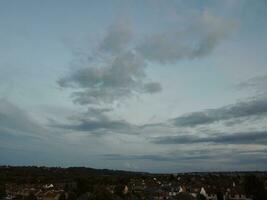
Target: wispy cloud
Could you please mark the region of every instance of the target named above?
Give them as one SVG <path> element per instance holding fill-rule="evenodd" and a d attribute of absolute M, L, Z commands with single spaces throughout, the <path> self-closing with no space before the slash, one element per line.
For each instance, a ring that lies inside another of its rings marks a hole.
<path fill-rule="evenodd" d="M 133 38 L 134 34 L 134 31 L 132 26 L 131 23 L 123 22 L 119 22 L 121 23 L 112 24 L 114 25 L 110 26 L 108 30 L 106 35 L 100 43 L 100 50 L 103 50 L 113 54 L 117 54 L 123 52 L 128 46 Z"/>
<path fill-rule="evenodd" d="M 172 120 L 173 124 L 178 127 L 193 127 L 199 125 L 206 125 L 211 124 L 218 121 L 235 119 L 237 118 L 257 116 L 266 116 L 267 114 L 267 97 L 256 97 L 254 98 L 246 101 L 238 102 L 234 104 L 218 108 L 213 109 L 209 109 L 201 111 L 189 113 L 178 117 Z"/>
<path fill-rule="evenodd" d="M 79 122 L 75 124 L 75 122 L 73 123 L 70 122 L 70 124 L 58 124 L 50 125 L 50 126 L 63 129 L 70 130 L 86 132 L 90 133 L 94 133 L 94 131 L 100 130 L 105 131 L 101 133 L 110 133 L 111 131 L 124 132 L 128 133 L 132 132 L 133 126 L 130 124 L 124 121 L 114 120 L 86 120 L 84 119 Z"/>
<path fill-rule="evenodd" d="M 184 135 L 170 136 L 166 136 L 158 137 L 153 139 L 152 142 L 158 144 L 186 144 L 203 143 L 207 143 L 228 144 L 267 144 L 267 131 L 259 131 L 255 132 L 251 131 L 250 132 L 246 132 L 226 133 L 222 132 L 222 133 L 211 136 L 200 137 L 196 135 Z"/>
<path fill-rule="evenodd" d="M 58 81 L 59 85 L 64 88 L 68 87 L 75 88 L 76 91 L 72 94 L 75 103 L 84 105 L 107 104 L 113 103 L 121 100 L 127 97 L 144 93 L 156 93 L 162 90 L 161 84 L 155 81 L 151 82 L 147 80 L 146 67 L 148 62 L 153 61 L 163 63 L 176 62 L 182 59 L 191 59 L 204 56 L 209 55 L 222 39 L 231 32 L 234 26 L 233 22 L 225 20 L 212 14 L 208 11 L 204 11 L 194 17 L 185 29 L 169 29 L 162 33 L 152 33 L 141 42 L 137 42 L 133 35 L 134 30 L 129 23 L 121 22 L 110 26 L 105 37 L 99 42 L 99 46 L 96 50 L 97 54 L 91 55 L 91 59 L 87 60 L 80 68 L 73 71 Z M 86 56 L 90 52 L 85 52 Z"/>
<path fill-rule="evenodd" d="M 263 76 L 259 76 L 253 77 L 247 80 L 241 82 L 237 85 L 237 89 L 247 90 L 251 90 L 257 93 L 258 94 L 267 94 L 267 75 L 261 75 Z"/>
<path fill-rule="evenodd" d="M 148 37 L 143 43 L 139 45 L 138 50 L 147 60 L 163 63 L 172 63 L 178 61 L 182 59 L 192 59 L 202 57 L 209 55 L 220 42 L 223 39 L 232 31 L 235 25 L 232 21 L 228 21 L 214 15 L 207 10 L 197 15 L 196 14 L 195 18 L 191 19 L 188 26 L 182 28 L 177 26 L 177 29 L 167 30 L 161 33 L 156 34 Z"/>
<path fill-rule="evenodd" d="M 30 138 L 40 138 L 44 136 L 43 133 L 45 133 L 45 129 L 32 119 L 27 112 L 26 112 L 10 102 L 4 99 L 0 99 L 0 131 L 2 136 L 7 135 L 7 134 L 13 136 L 23 137 L 24 136 Z"/>
<path fill-rule="evenodd" d="M 208 149 L 188 150 L 180 150 L 177 152 L 164 153 L 154 154 L 147 154 L 143 155 L 133 154 L 128 155 L 122 154 L 110 154 L 100 155 L 107 160 L 116 161 L 126 161 L 138 163 L 141 162 L 149 163 L 149 162 L 158 164 L 165 163 L 176 163 L 176 166 L 180 164 L 185 167 L 187 166 L 190 167 L 190 170 L 200 171 L 201 168 L 209 169 L 208 165 L 215 170 L 224 170 L 229 168 L 232 169 L 241 165 L 242 166 L 246 165 L 248 167 L 251 163 L 251 169 L 256 169 L 254 164 L 257 164 L 260 169 L 264 169 L 266 166 L 266 155 L 265 157 L 266 150 L 248 151 L 237 150 L 231 149 L 226 149 L 206 148 Z M 219 164 L 218 167 L 215 163 Z"/>

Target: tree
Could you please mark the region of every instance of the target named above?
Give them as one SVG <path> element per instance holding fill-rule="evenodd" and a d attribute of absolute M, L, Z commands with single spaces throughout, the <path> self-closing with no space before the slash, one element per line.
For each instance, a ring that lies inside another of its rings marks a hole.
<path fill-rule="evenodd" d="M 37 198 L 34 194 L 30 193 L 25 199 L 26 200 L 37 200 Z"/>
<path fill-rule="evenodd" d="M 66 200 L 66 197 L 64 192 L 62 193 L 61 193 L 58 200 Z"/>
<path fill-rule="evenodd" d="M 197 200 L 206 200 L 206 197 L 204 195 L 200 194 L 197 195 Z"/>
<path fill-rule="evenodd" d="M 76 200 L 77 199 L 77 195 L 73 192 L 69 192 L 68 195 L 68 196 L 67 200 Z"/>
<path fill-rule="evenodd" d="M 92 182 L 95 180 L 92 180 L 92 177 L 90 181 L 90 179 L 84 178 L 78 178 L 77 181 L 77 192 L 78 196 L 87 192 L 91 192 L 93 189 L 93 185 L 92 187 L 91 180 Z M 96 181 L 95 182 L 96 184 Z"/>
<path fill-rule="evenodd" d="M 169 176 L 169 181 L 174 182 L 172 181 L 176 181 L 176 176 L 172 174 Z"/>
<path fill-rule="evenodd" d="M 92 197 L 93 200 L 112 200 L 113 198 L 112 199 L 112 195 L 104 186 L 100 186 L 100 184 L 96 189 L 95 187 L 94 193 Z"/>
<path fill-rule="evenodd" d="M 254 175 L 250 175 L 250 176 L 245 177 L 244 188 L 247 195 L 249 195 L 253 196 L 253 200 L 265 200 L 266 198 L 266 192 L 264 186 L 264 182 Z"/>
<path fill-rule="evenodd" d="M 5 184 L 1 183 L 0 186 L 0 199 L 3 199 L 6 195 L 6 188 Z"/>
<path fill-rule="evenodd" d="M 16 196 L 12 199 L 15 200 L 23 200 L 23 196 L 21 195 L 17 195 L 19 194 L 15 195 Z"/>
<path fill-rule="evenodd" d="M 217 200 L 223 200 L 224 198 L 223 197 L 223 193 L 219 190 L 218 189 L 216 196 L 217 196 Z"/>
<path fill-rule="evenodd" d="M 111 194 L 105 191 L 106 192 L 97 192 L 94 197 L 94 200 L 112 200 L 113 199 Z"/>
<path fill-rule="evenodd" d="M 114 189 L 114 194 L 119 196 L 123 196 L 124 185 L 120 184 L 117 184 Z"/>

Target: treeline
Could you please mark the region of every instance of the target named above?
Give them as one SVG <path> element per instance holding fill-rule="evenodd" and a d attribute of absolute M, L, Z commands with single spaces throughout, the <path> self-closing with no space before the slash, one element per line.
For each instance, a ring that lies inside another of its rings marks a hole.
<path fill-rule="evenodd" d="M 0 181 L 8 182 L 12 183 L 21 184 L 30 183 L 28 184 L 39 183 L 49 183 L 47 182 L 54 183 L 62 182 L 64 183 L 73 181 L 80 177 L 91 177 L 96 175 L 98 176 L 102 176 L 106 177 L 111 176 L 139 176 L 144 175 L 144 173 L 130 172 L 118 170 L 97 169 L 82 167 L 72 167 L 68 168 L 52 167 L 50 168 L 46 167 L 24 166 L 15 167 L 5 166 L 0 166 Z"/>

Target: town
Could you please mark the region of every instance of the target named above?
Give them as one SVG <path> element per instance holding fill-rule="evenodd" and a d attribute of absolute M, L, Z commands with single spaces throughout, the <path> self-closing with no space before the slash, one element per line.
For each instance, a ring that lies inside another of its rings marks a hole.
<path fill-rule="evenodd" d="M 102 170 L 80 167 L 66 168 L 30 167 L 20 167 L 2 166 L 0 169 L 0 199 L 11 200 L 75 200 L 94 200 L 124 199 L 133 200 L 138 199 L 159 200 L 163 199 L 200 200 L 266 200 L 267 178 L 267 172 L 202 172 L 186 173 L 164 174 L 159 174 L 132 172 L 102 169 Z"/>

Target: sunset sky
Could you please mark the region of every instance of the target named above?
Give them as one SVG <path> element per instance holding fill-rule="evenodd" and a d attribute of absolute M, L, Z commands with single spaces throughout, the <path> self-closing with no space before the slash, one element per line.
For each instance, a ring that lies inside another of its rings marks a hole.
<path fill-rule="evenodd" d="M 0 5 L 0 165 L 76 166 L 154 172 L 214 171 L 241 170 L 267 170 L 267 1 L 263 0 L 167 0 L 72 0 L 68 1 L 60 0 L 1 0 Z"/>

